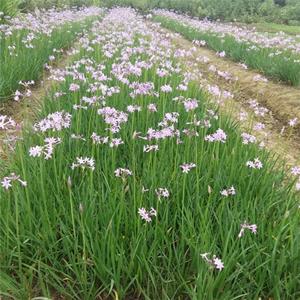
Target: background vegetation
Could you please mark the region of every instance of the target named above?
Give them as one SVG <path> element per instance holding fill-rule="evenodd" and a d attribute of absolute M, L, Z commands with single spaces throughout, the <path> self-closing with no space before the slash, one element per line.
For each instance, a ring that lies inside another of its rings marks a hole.
<path fill-rule="evenodd" d="M 24 11 L 33 10 L 36 8 L 44 8 L 69 6 L 96 5 L 115 6 L 113 5 L 126 6 L 132 6 L 146 11 L 155 7 L 173 9 L 188 13 L 198 17 L 205 17 L 230 21 L 235 21 L 254 22 L 263 21 L 296 25 L 300 24 L 300 0 L 191 0 L 187 1 L 179 0 L 0 0 L 0 11 L 7 15 L 12 16 L 16 14 L 19 10 Z"/>
<path fill-rule="evenodd" d="M 56 7 L 58 8 L 68 6 L 68 7 L 77 6 L 82 6 L 99 5 L 101 0 L 0 0 L 0 20 L 5 18 L 3 16 L 14 16 L 17 12 L 22 11 L 24 12 L 36 9 L 37 8 L 47 8 Z"/>
<path fill-rule="evenodd" d="M 21 8 L 27 10 L 31 10 L 37 8 L 35 7 L 42 8 L 49 8 L 54 6 L 59 8 L 60 7 L 70 6 L 68 7 L 77 6 L 83 6 L 98 5 L 100 4 L 100 0 L 23 0 L 22 3 Z"/>
<path fill-rule="evenodd" d="M 117 5 L 130 5 L 144 10 L 156 7 L 179 10 L 199 17 L 207 17 L 215 19 L 228 20 L 232 21 L 235 20 L 250 22 L 255 22 L 263 20 L 271 22 L 276 22 L 290 24 L 296 24 L 300 23 L 300 0 L 192 0 L 188 1 L 178 0 L 104 0 L 101 2 L 108 6 Z"/>

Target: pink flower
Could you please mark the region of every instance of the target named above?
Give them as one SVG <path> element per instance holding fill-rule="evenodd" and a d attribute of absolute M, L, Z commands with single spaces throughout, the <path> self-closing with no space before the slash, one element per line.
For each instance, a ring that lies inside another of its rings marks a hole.
<path fill-rule="evenodd" d="M 109 125 L 111 126 L 110 131 L 113 133 L 119 132 L 121 127 L 122 122 L 123 123 L 126 123 L 128 119 L 128 114 L 122 111 L 119 111 L 114 108 L 110 107 L 107 106 L 100 109 L 98 109 L 97 113 L 102 116 L 104 117 L 104 122 Z"/>
<path fill-rule="evenodd" d="M 192 169 L 196 167 L 196 164 L 194 163 L 185 163 L 181 165 L 180 164 L 180 168 L 181 168 L 183 173 L 187 173 L 186 174 L 190 172 L 191 170 Z"/>
<path fill-rule="evenodd" d="M 161 91 L 166 93 L 171 92 L 172 92 L 172 87 L 169 85 L 165 85 L 161 86 Z"/>
<path fill-rule="evenodd" d="M 143 208 L 139 208 L 138 211 L 138 213 L 142 219 L 143 220 L 145 220 L 147 222 L 151 222 L 151 217 L 150 217 L 148 212 L 147 212 L 145 208 L 141 207 Z"/>
<path fill-rule="evenodd" d="M 204 253 L 202 254 L 201 255 L 202 259 L 210 265 L 216 269 L 220 271 L 224 268 L 224 265 L 220 258 L 219 258 L 214 255 L 213 255 L 211 259 L 209 257 L 210 253 Z"/>
<path fill-rule="evenodd" d="M 75 162 L 72 164 L 71 169 L 73 170 L 78 167 L 84 169 L 88 168 L 94 171 L 95 167 L 95 162 L 93 158 L 83 157 L 77 157 Z"/>
<path fill-rule="evenodd" d="M 202 40 L 193 40 L 192 43 L 198 46 L 205 46 L 206 45 L 206 41 Z"/>
<path fill-rule="evenodd" d="M 71 83 L 69 88 L 69 92 L 70 91 L 74 92 L 79 90 L 80 88 L 81 87 L 77 84 L 73 83 Z"/>
<path fill-rule="evenodd" d="M 188 90 L 188 86 L 185 84 L 180 84 L 177 86 L 177 90 L 183 91 L 187 91 Z"/>
<path fill-rule="evenodd" d="M 236 192 L 234 187 L 232 185 L 230 188 L 222 190 L 220 193 L 221 195 L 226 197 L 236 195 Z"/>
<path fill-rule="evenodd" d="M 132 175 L 132 172 L 128 169 L 123 168 L 119 168 L 115 170 L 114 173 L 116 177 L 120 177 L 125 178 Z"/>
<path fill-rule="evenodd" d="M 224 58 L 226 56 L 226 52 L 224 51 L 220 52 L 217 52 L 217 56 L 222 57 L 220 58 Z"/>
<path fill-rule="evenodd" d="M 256 137 L 247 133 L 242 133 L 241 136 L 243 140 L 243 142 L 241 143 L 246 144 L 255 143 L 256 141 Z"/>
<path fill-rule="evenodd" d="M 291 168 L 291 174 L 295 176 L 296 176 L 300 175 L 300 167 L 299 166 L 295 166 Z"/>
<path fill-rule="evenodd" d="M 295 118 L 290 120 L 289 121 L 288 123 L 290 127 L 295 127 L 298 123 L 298 118 Z"/>
<path fill-rule="evenodd" d="M 25 187 L 27 186 L 27 182 L 20 179 L 20 176 L 15 174 L 16 173 L 12 173 L 8 176 L 3 178 L 1 182 L 2 187 L 6 189 L 7 191 L 12 185 L 11 183 L 14 181 L 18 181 L 21 185 Z"/>
<path fill-rule="evenodd" d="M 257 131 L 261 131 L 261 130 L 265 129 L 265 125 L 263 123 L 259 123 L 259 122 L 255 124 L 253 128 L 253 130 Z"/>
<path fill-rule="evenodd" d="M 71 124 L 71 121 L 72 115 L 63 111 L 59 111 L 61 112 L 55 112 L 51 114 L 50 114 L 44 119 L 43 119 L 39 122 L 34 124 L 34 130 L 37 131 L 45 132 L 48 130 L 56 131 L 60 131 L 65 128 L 69 128 Z"/>
<path fill-rule="evenodd" d="M 244 234 L 245 229 L 249 229 L 253 234 L 256 234 L 257 232 L 257 226 L 258 225 L 254 224 L 251 225 L 245 222 L 242 224 L 241 225 L 241 229 L 238 235 L 238 238 L 241 238 Z"/>
<path fill-rule="evenodd" d="M 157 214 L 156 210 L 152 207 L 151 207 L 150 211 L 148 211 L 143 207 L 138 209 L 138 213 L 140 216 L 142 220 L 144 220 L 149 223 L 150 222 L 152 221 L 152 217 L 156 217 L 157 215 Z"/>
<path fill-rule="evenodd" d="M 246 166 L 248 166 L 250 168 L 257 169 L 261 169 L 263 166 L 262 162 L 257 158 L 255 158 L 254 161 L 248 161 L 246 162 Z"/>
<path fill-rule="evenodd" d="M 213 259 L 213 264 L 217 270 L 221 271 L 224 267 L 224 265 L 220 258 L 214 256 Z"/>
<path fill-rule="evenodd" d="M 91 136 L 91 138 L 93 142 L 93 144 L 107 144 L 109 140 L 109 137 L 102 137 L 98 135 L 97 135 L 94 131 Z"/>
<path fill-rule="evenodd" d="M 198 106 L 198 101 L 194 99 L 189 99 L 191 100 L 187 100 L 183 102 L 184 106 L 186 111 L 188 112 L 192 110 L 195 110 Z"/>
<path fill-rule="evenodd" d="M 7 116 L 8 115 L 0 115 L 0 129 L 5 130 L 15 129 L 16 125 L 17 125 L 15 121 L 12 118 Z"/>
<path fill-rule="evenodd" d="M 61 143 L 61 139 L 59 138 L 51 137 L 49 138 L 45 138 L 45 145 L 41 146 L 35 146 L 30 148 L 29 151 L 29 155 L 33 157 L 39 157 L 43 155 L 46 160 L 52 158 L 52 155 L 54 151 L 55 146 Z"/>
<path fill-rule="evenodd" d="M 21 97 L 24 95 L 18 90 L 16 90 L 14 100 L 18 102 L 20 100 L 20 96 Z"/>
<path fill-rule="evenodd" d="M 131 113 L 136 112 L 134 111 L 139 111 L 137 112 L 141 111 L 141 106 L 135 105 L 130 105 L 128 106 L 127 107 L 127 111 Z"/>
<path fill-rule="evenodd" d="M 216 132 L 210 135 L 208 135 L 205 137 L 205 141 L 214 142 L 220 142 L 225 143 L 227 138 L 227 136 L 225 132 L 221 129 L 219 128 Z"/>
<path fill-rule="evenodd" d="M 156 73 L 159 77 L 163 77 L 167 75 L 168 75 L 168 71 L 164 69 L 160 69 L 158 68 L 156 72 Z"/>
<path fill-rule="evenodd" d="M 121 138 L 112 138 L 110 143 L 109 145 L 111 148 L 116 147 L 118 147 L 120 145 L 124 144 L 124 143 Z"/>
<path fill-rule="evenodd" d="M 169 191 L 165 188 L 157 188 L 155 191 L 157 196 L 158 196 L 159 199 L 163 197 L 164 198 L 168 198 L 170 195 Z"/>
<path fill-rule="evenodd" d="M 156 104 L 152 103 L 150 103 L 147 107 L 150 112 L 157 112 L 157 108 Z"/>
<path fill-rule="evenodd" d="M 239 115 L 239 120 L 242 121 L 243 121 L 247 120 L 248 114 L 247 112 L 243 111 L 241 111 Z"/>

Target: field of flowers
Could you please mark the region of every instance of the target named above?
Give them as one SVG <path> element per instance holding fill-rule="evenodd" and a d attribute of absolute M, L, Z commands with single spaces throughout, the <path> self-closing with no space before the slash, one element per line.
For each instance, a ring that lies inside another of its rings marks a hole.
<path fill-rule="evenodd" d="M 7 147 L 8 157 L 0 165 L 0 295 L 4 299 L 254 299 L 300 299 L 299 250 L 299 198 L 295 188 L 300 169 L 294 166 L 291 178 L 286 174 L 283 163 L 271 153 L 257 145 L 255 138 L 251 133 L 241 131 L 236 121 L 221 112 L 208 92 L 195 83 L 196 72 L 186 70 L 183 57 L 190 54 L 172 43 L 170 34 L 159 30 L 160 26 L 145 19 L 131 8 L 112 8 L 100 19 L 91 21 L 89 30 L 83 30 L 76 51 L 71 52 L 69 65 L 63 68 L 49 68 L 49 77 L 54 83 L 42 101 L 33 126 L 23 126 L 21 134 Z M 13 137 L 20 131 L 20 125 L 10 116 L 0 114 L 0 130 Z M 39 74 L 43 65 L 49 58 L 49 52 L 38 69 Z M 95 17 L 93 8 L 89 17 Z"/>
<path fill-rule="evenodd" d="M 201 20 L 165 10 L 157 9 L 153 11 L 154 15 L 154 20 L 158 21 L 163 26 L 179 33 L 188 39 L 196 41 L 203 46 L 207 46 L 212 49 L 219 52 L 221 56 L 226 57 L 242 63 L 247 67 L 253 68 L 258 70 L 269 77 L 274 78 L 295 86 L 299 86 L 300 82 L 300 41 L 298 36 L 293 37 L 281 32 L 274 34 L 262 33 L 245 27 L 205 20 Z"/>
<path fill-rule="evenodd" d="M 92 24 L 93 20 L 98 19 L 103 10 L 99 8 L 94 7 L 77 10 L 69 10 L 57 11 L 53 9 L 48 11 L 40 11 L 20 17 L 18 16 L 10 20 L 8 24 L 0 24 L 0 102 L 12 96 L 18 101 L 23 95 L 30 93 L 27 88 L 40 78 L 45 64 L 54 60 L 61 55 L 64 49 L 70 47 L 78 35 L 85 31 Z"/>

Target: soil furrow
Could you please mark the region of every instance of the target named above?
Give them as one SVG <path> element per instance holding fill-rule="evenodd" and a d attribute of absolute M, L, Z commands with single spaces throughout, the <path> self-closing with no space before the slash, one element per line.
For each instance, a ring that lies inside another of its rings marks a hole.
<path fill-rule="evenodd" d="M 254 81 L 255 76 L 260 74 L 252 70 L 244 69 L 238 64 L 226 59 L 218 57 L 216 53 L 206 48 L 196 46 L 191 42 L 181 36 L 166 29 L 161 29 L 170 33 L 173 38 L 173 42 L 178 49 L 184 49 L 188 51 L 195 47 L 192 55 L 187 59 L 185 56 L 185 64 L 188 69 L 203 75 L 199 77 L 199 83 L 206 85 L 216 85 L 221 89 L 228 91 L 234 96 L 232 100 L 227 100 L 225 105 L 220 105 L 220 110 L 226 113 L 230 113 L 235 119 L 239 119 L 241 110 L 248 112 L 248 121 L 241 123 L 242 129 L 249 129 L 255 121 L 260 122 L 262 118 L 258 118 L 250 108 L 248 102 L 252 99 L 257 100 L 260 104 L 269 109 L 269 112 L 263 119 L 268 136 L 256 134 L 257 137 L 265 142 L 266 147 L 285 160 L 288 165 L 295 165 L 300 163 L 300 130 L 299 125 L 292 129 L 288 125 L 288 121 L 294 118 L 300 119 L 300 93 L 299 89 L 270 81 L 266 82 L 258 81 Z M 220 77 L 213 74 L 208 68 L 213 64 L 218 70 L 228 72 L 234 78 L 238 77 L 238 81 L 228 81 Z M 196 59 L 200 57 L 205 57 L 210 60 L 205 63 Z"/>
<path fill-rule="evenodd" d="M 45 70 L 42 75 L 41 80 L 31 87 L 31 93 L 30 97 L 24 97 L 19 101 L 9 100 L 0 103 L 0 115 L 6 115 L 10 117 L 18 124 L 20 124 L 20 128 L 24 128 L 28 124 L 32 123 L 36 115 L 39 111 L 43 100 L 53 85 L 53 84 L 57 84 L 52 80 L 48 79 L 50 72 Z M 17 129 L 12 131 L 7 132 L 7 131 L 0 132 L 0 159 L 6 159 L 7 155 L 10 151 L 10 148 L 6 146 L 5 139 L 13 137 L 21 138 L 22 130 Z M 78 41 L 74 43 L 73 48 L 66 49 L 61 57 L 53 63 L 51 67 L 55 69 L 61 69 L 65 67 L 69 64 L 73 57 L 72 52 L 80 47 Z"/>

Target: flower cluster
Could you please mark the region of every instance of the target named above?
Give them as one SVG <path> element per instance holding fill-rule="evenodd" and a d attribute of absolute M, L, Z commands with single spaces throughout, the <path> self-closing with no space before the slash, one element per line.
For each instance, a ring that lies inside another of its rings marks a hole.
<path fill-rule="evenodd" d="M 141 219 L 146 221 L 147 222 L 151 222 L 153 217 L 156 217 L 157 216 L 157 212 L 153 207 L 148 211 L 143 207 L 138 209 L 138 214 L 140 215 Z"/>
<path fill-rule="evenodd" d="M 183 102 L 184 103 L 184 107 L 187 112 L 194 110 L 198 107 L 198 101 L 194 99 L 188 99 Z"/>
<path fill-rule="evenodd" d="M 202 254 L 201 255 L 202 259 L 207 263 L 216 269 L 220 271 L 224 268 L 224 265 L 220 258 L 219 258 L 214 255 L 213 254 L 212 258 L 209 258 L 210 253 L 204 253 Z"/>
<path fill-rule="evenodd" d="M 122 123 L 126 123 L 128 119 L 128 114 L 124 113 L 126 112 L 119 111 L 114 108 L 110 107 L 105 107 L 98 110 L 98 114 L 104 117 L 104 119 L 105 123 L 111 126 L 110 129 L 110 130 L 112 133 L 116 133 L 120 131 L 121 125 Z"/>
<path fill-rule="evenodd" d="M 97 135 L 94 131 L 91 136 L 91 138 L 93 142 L 93 144 L 107 144 L 109 142 L 109 138 L 108 136 L 102 137 L 98 135 Z"/>
<path fill-rule="evenodd" d="M 246 166 L 248 166 L 250 168 L 257 169 L 261 169 L 263 166 L 262 162 L 257 158 L 256 158 L 252 161 L 248 161 L 246 162 Z"/>
<path fill-rule="evenodd" d="M 132 173 L 129 169 L 123 168 L 119 168 L 115 170 L 114 173 L 116 177 L 120 177 L 124 179 L 125 178 L 132 175 Z"/>
<path fill-rule="evenodd" d="M 295 166 L 291 168 L 291 174 L 295 176 L 296 176 L 300 175 L 300 167 L 299 166 Z"/>
<path fill-rule="evenodd" d="M 251 143 L 255 143 L 256 141 L 256 137 L 250 134 L 246 133 L 242 133 L 241 136 L 243 140 L 243 142 L 242 143 L 246 145 Z"/>
<path fill-rule="evenodd" d="M 292 118 L 294 119 L 290 119 L 288 123 L 290 127 L 295 127 L 298 123 L 298 118 Z"/>
<path fill-rule="evenodd" d="M 155 192 L 159 199 L 164 198 L 169 198 L 170 194 L 167 188 L 159 188 L 155 189 Z"/>
<path fill-rule="evenodd" d="M 73 171 L 76 168 L 86 169 L 87 168 L 92 170 L 93 172 L 95 168 L 95 160 L 93 158 L 83 157 L 76 157 L 76 161 L 72 163 L 71 168 Z"/>
<path fill-rule="evenodd" d="M 205 141 L 214 142 L 220 142 L 225 143 L 227 138 L 227 136 L 225 132 L 221 129 L 219 128 L 215 133 L 205 136 Z"/>
<path fill-rule="evenodd" d="M 180 166 L 181 170 L 182 168 L 182 172 L 187 174 L 188 173 L 194 168 L 196 167 L 196 164 L 194 163 L 185 163 L 181 165 Z"/>
<path fill-rule="evenodd" d="M 3 130 L 10 130 L 15 128 L 16 124 L 16 122 L 10 117 L 6 115 L 0 115 L 0 129 Z"/>
<path fill-rule="evenodd" d="M 34 130 L 37 131 L 45 132 L 49 130 L 56 131 L 61 131 L 62 129 L 69 128 L 71 124 L 71 121 L 72 115 L 66 112 L 62 111 L 58 112 L 56 112 L 49 114 L 46 118 L 35 124 L 34 125 Z"/>
<path fill-rule="evenodd" d="M 43 155 L 46 160 L 52 158 L 55 146 L 61 143 L 61 139 L 60 138 L 50 137 L 49 138 L 45 138 L 44 143 L 45 141 L 45 145 L 41 146 L 35 146 L 30 148 L 29 151 L 29 155 L 33 157 L 40 157 Z"/>
<path fill-rule="evenodd" d="M 252 233 L 256 234 L 257 232 L 257 226 L 258 225 L 254 224 L 251 225 L 245 222 L 242 224 L 241 225 L 241 229 L 238 235 L 238 238 L 241 238 L 244 234 L 245 229 L 249 229 Z"/>
<path fill-rule="evenodd" d="M 282 32 L 276 35 L 268 35 L 264 32 L 256 31 L 244 26 L 238 26 L 233 23 L 227 23 L 207 20 L 207 18 L 201 19 L 191 18 L 185 15 L 162 9 L 154 9 L 153 14 L 163 16 L 179 22 L 185 26 L 189 26 L 202 33 L 211 33 L 223 40 L 224 36 L 229 36 L 233 38 L 238 42 L 243 42 L 249 45 L 246 51 L 255 51 L 264 48 L 276 48 L 275 52 L 270 54 L 270 56 L 276 56 L 283 53 L 278 49 L 288 49 L 293 52 L 300 53 L 300 49 L 298 40 Z M 193 43 L 199 46 L 205 46 L 206 42 L 204 41 L 194 40 Z M 226 56 L 225 50 L 217 53 L 215 54 L 222 58 Z M 256 76 L 254 80 L 262 80 L 266 82 L 265 78 L 261 76 Z M 247 65 L 241 64 L 243 68 Z M 288 56 L 286 56 L 286 60 L 289 60 Z"/>
<path fill-rule="evenodd" d="M 12 183 L 13 181 L 17 181 L 24 187 L 28 186 L 27 185 L 27 182 L 20 179 L 20 175 L 16 175 L 15 173 L 11 173 L 10 175 L 5 177 L 1 180 L 1 184 L 3 188 L 7 190 L 11 187 L 12 187 Z"/>
<path fill-rule="evenodd" d="M 232 186 L 229 188 L 225 189 L 220 192 L 221 195 L 225 197 L 236 195 L 236 191 L 234 187 Z"/>

